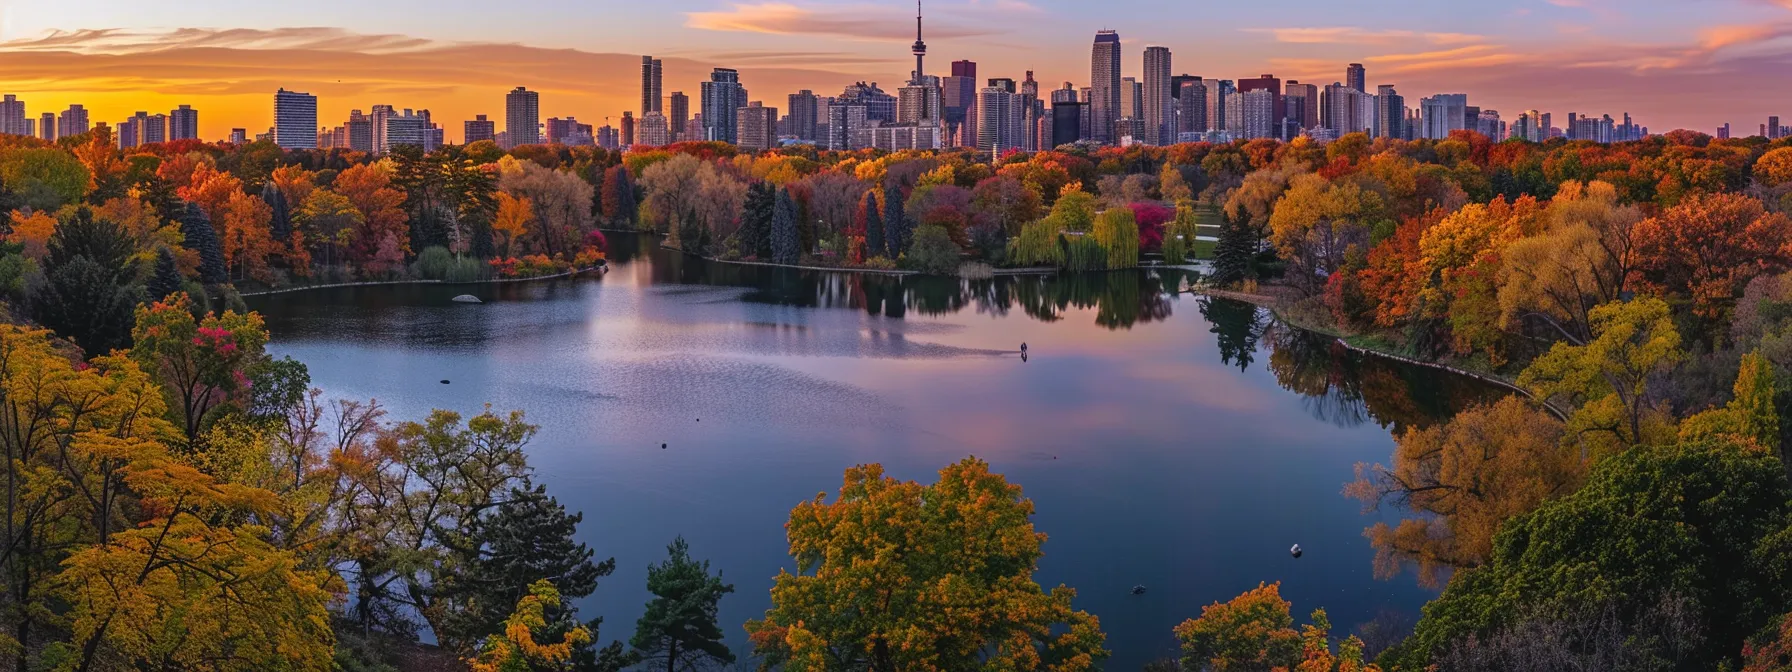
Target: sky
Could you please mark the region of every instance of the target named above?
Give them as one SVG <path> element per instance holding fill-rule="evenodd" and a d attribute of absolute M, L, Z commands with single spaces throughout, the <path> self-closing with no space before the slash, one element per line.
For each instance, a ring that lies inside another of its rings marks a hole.
<path fill-rule="evenodd" d="M 600 126 L 639 106 L 639 59 L 645 53 L 664 59 L 664 92 L 684 91 L 697 107 L 699 84 L 713 67 L 737 67 L 751 98 L 784 109 L 786 95 L 802 88 L 830 95 L 855 80 L 876 81 L 893 94 L 912 67 L 913 4 L 904 0 L 338 0 L 182 0 L 176 3 L 135 0 L 0 0 L 0 91 L 25 99 L 30 117 L 84 103 L 94 119 L 115 124 L 139 109 L 157 114 L 185 103 L 199 109 L 201 137 L 222 140 L 234 126 L 264 132 L 272 123 L 272 91 L 281 87 L 318 94 L 320 125 L 338 126 L 352 110 L 382 104 L 430 110 L 451 142 L 460 139 L 461 121 L 483 113 L 502 124 L 504 94 L 517 85 L 541 92 L 541 117 L 571 117 Z M 1438 93 L 1468 93 L 1470 104 L 1500 111 L 1508 121 L 1529 108 L 1554 113 L 1558 127 L 1569 113 L 1631 115 L 1655 132 L 1687 127 L 1709 133 L 1728 121 L 1739 135 L 1753 134 L 1768 115 L 1792 116 L 1792 0 L 1508 0 L 1476 3 L 1436 0 L 926 0 L 928 72 L 943 75 L 953 60 L 976 60 L 980 78 L 1036 76 L 1045 89 L 1088 84 L 1090 44 L 1096 29 L 1116 29 L 1123 40 L 1123 75 L 1140 76 L 1145 46 L 1169 46 L 1175 72 L 1229 80 L 1266 74 L 1322 85 L 1342 80 L 1347 63 L 1365 63 L 1369 86 L 1393 84 L 1413 107 L 1419 98 Z"/>

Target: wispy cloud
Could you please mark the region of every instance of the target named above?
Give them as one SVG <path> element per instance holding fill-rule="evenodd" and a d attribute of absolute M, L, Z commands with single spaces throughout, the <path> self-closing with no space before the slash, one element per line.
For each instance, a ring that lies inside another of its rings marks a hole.
<path fill-rule="evenodd" d="M 758 33 L 764 34 L 821 36 L 852 40 L 902 41 L 913 40 L 911 16 L 887 6 L 802 6 L 781 2 L 735 3 L 727 11 L 690 12 L 686 14 L 686 27 L 714 31 Z M 966 25 L 952 20 L 935 18 L 928 21 L 927 30 L 928 37 L 953 38 L 988 35 L 995 31 L 987 27 Z M 986 5 L 990 9 L 1018 9 L 1031 10 L 1032 6 L 1019 0 L 993 0 Z"/>
<path fill-rule="evenodd" d="M 1464 33 L 1444 32 L 1422 32 L 1406 30 L 1374 30 L 1348 26 L 1323 27 L 1245 28 L 1244 32 L 1270 35 L 1276 42 L 1294 44 L 1383 45 L 1397 45 L 1415 42 L 1422 42 L 1439 45 L 1467 44 L 1485 41 L 1485 36 Z"/>

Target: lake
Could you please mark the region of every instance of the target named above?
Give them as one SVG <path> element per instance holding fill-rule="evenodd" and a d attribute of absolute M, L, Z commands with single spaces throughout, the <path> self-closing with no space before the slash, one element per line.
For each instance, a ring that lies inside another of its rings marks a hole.
<path fill-rule="evenodd" d="M 1376 581 L 1363 528 L 1381 519 L 1340 494 L 1357 463 L 1389 461 L 1395 431 L 1441 419 L 1501 392 L 1472 380 L 1352 354 L 1324 338 L 1281 327 L 1250 305 L 1177 293 L 1186 275 L 1177 269 L 975 281 L 815 272 L 708 262 L 662 250 L 650 237 L 613 234 L 610 272 L 575 279 L 468 287 L 405 285 L 317 290 L 250 299 L 273 333 L 269 351 L 302 360 L 329 398 L 376 399 L 397 419 L 420 419 L 431 410 L 523 409 L 541 431 L 527 449 L 538 479 L 570 510 L 585 512 L 578 538 L 619 566 L 579 608 L 585 617 L 604 616 L 601 642 L 629 637 L 646 601 L 645 570 L 679 534 L 737 589 L 721 603 L 721 623 L 743 660 L 749 653 L 741 623 L 764 614 L 777 570 L 793 569 L 782 528 L 793 505 L 839 487 L 844 468 L 877 461 L 896 477 L 931 482 L 939 468 L 973 454 L 1021 487 L 1036 506 L 1035 526 L 1049 536 L 1036 579 L 1048 589 L 1061 583 L 1077 589 L 1076 605 L 1098 616 L 1113 654 L 1106 669 L 1137 670 L 1148 660 L 1177 654 L 1172 626 L 1261 583 L 1279 581 L 1300 622 L 1316 606 L 1328 609 L 1337 636 L 1377 617 L 1412 620 L 1432 594 L 1407 577 Z M 463 292 L 483 298 L 482 306 L 452 303 Z"/>

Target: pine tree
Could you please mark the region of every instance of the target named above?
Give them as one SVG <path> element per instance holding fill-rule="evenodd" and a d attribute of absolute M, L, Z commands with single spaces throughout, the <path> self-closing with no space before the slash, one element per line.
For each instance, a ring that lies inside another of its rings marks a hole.
<path fill-rule="evenodd" d="M 744 204 L 740 228 L 738 234 L 739 254 L 766 260 L 771 258 L 771 243 L 770 239 L 771 223 L 774 214 L 776 199 L 775 187 L 767 183 L 756 183 L 749 186 Z"/>
<path fill-rule="evenodd" d="M 270 221 L 270 228 L 273 239 L 280 244 L 284 244 L 291 240 L 292 229 L 291 214 L 291 208 L 284 194 L 271 180 L 262 189 L 261 197 L 269 205 L 272 212 L 272 217 Z"/>
<path fill-rule="evenodd" d="M 630 644 L 632 651 L 641 662 L 651 662 L 656 669 L 663 660 L 666 672 L 712 666 L 726 666 L 735 662 L 735 656 L 725 643 L 723 634 L 717 623 L 717 608 L 720 598 L 734 590 L 732 585 L 724 583 L 720 575 L 710 576 L 708 561 L 698 562 L 689 558 L 687 542 L 680 536 L 668 548 L 668 560 L 648 568 L 648 589 L 655 597 L 648 602 Z"/>
<path fill-rule="evenodd" d="M 131 238 L 112 222 L 94 218 L 91 209 L 82 207 L 63 217 L 49 241 L 43 281 L 31 295 L 32 313 L 39 322 L 76 343 L 90 356 L 129 346 L 135 306 L 140 299 L 140 288 L 131 283 L 130 258 L 135 251 Z"/>
<path fill-rule="evenodd" d="M 788 191 L 775 188 L 775 197 L 774 213 L 771 222 L 771 237 L 772 258 L 777 264 L 796 264 L 800 257 L 800 240 L 797 228 L 796 207 Z"/>
<path fill-rule="evenodd" d="M 1215 249 L 1212 272 L 1212 281 L 1218 286 L 1229 286 L 1250 279 L 1253 272 L 1252 259 L 1255 253 L 1255 236 L 1245 218 L 1249 216 L 1242 213 L 1238 217 L 1224 216 L 1218 243 Z"/>
<path fill-rule="evenodd" d="M 884 241 L 884 229 L 880 215 L 877 195 L 874 190 L 868 190 L 862 198 L 860 208 L 864 229 L 866 252 L 866 258 L 884 256 L 886 252 Z"/>
<path fill-rule="evenodd" d="M 173 253 L 166 247 L 159 247 L 157 253 L 157 258 L 154 274 L 147 284 L 147 297 L 153 301 L 159 301 L 171 294 L 180 290 L 185 279 L 179 273 Z"/>
<path fill-rule="evenodd" d="M 885 232 L 884 239 L 889 259 L 897 259 L 912 241 L 912 228 L 904 212 L 904 206 L 900 189 L 892 183 L 885 191 L 883 218 Z"/>
<path fill-rule="evenodd" d="M 199 281 L 207 285 L 223 283 L 227 281 L 227 268 L 220 242 L 209 220 L 196 204 L 188 203 L 180 221 L 183 237 L 183 247 L 198 252 L 200 256 Z"/>
<path fill-rule="evenodd" d="M 601 199 L 605 214 L 613 226 L 633 228 L 637 218 L 637 205 L 632 180 L 626 167 L 620 164 L 610 168 L 605 174 L 603 193 Z"/>

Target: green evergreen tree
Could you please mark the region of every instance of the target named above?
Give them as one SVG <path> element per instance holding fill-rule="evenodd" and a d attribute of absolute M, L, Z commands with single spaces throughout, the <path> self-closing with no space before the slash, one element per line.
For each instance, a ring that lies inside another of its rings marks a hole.
<path fill-rule="evenodd" d="M 261 198 L 268 204 L 272 212 L 270 223 L 271 235 L 275 242 L 286 245 L 291 239 L 292 234 L 291 207 L 281 190 L 271 181 L 262 187 Z"/>
<path fill-rule="evenodd" d="M 49 241 L 43 281 L 32 294 L 30 303 L 33 315 L 40 323 L 75 342 L 89 355 L 98 355 L 129 346 L 135 306 L 141 299 L 141 288 L 134 284 L 130 258 L 135 252 L 131 238 L 112 222 L 94 217 L 90 209 L 82 207 L 63 217 Z"/>
<path fill-rule="evenodd" d="M 711 576 L 708 561 L 698 562 L 689 558 L 687 542 L 680 536 L 668 548 L 668 559 L 661 564 L 649 566 L 647 585 L 654 598 L 648 602 L 629 645 L 638 661 L 651 664 L 650 669 L 664 669 L 669 672 L 727 666 L 735 663 L 735 656 L 724 642 L 724 635 L 717 623 L 718 602 L 735 588 L 725 583 L 719 573 Z"/>
<path fill-rule="evenodd" d="M 884 228 L 879 211 L 878 200 L 876 192 L 869 189 L 862 198 L 860 208 L 864 231 L 866 252 L 866 258 L 885 256 L 886 252 L 884 241 Z"/>
<path fill-rule="evenodd" d="M 892 183 L 885 191 L 883 218 L 885 232 L 884 240 L 889 258 L 896 259 L 907 249 L 912 240 L 911 224 L 905 214 L 903 200 L 900 189 Z"/>
<path fill-rule="evenodd" d="M 1220 286 L 1229 286 L 1254 278 L 1253 258 L 1256 253 L 1255 235 L 1246 219 L 1247 215 L 1241 213 L 1239 217 L 1228 216 L 1224 217 L 1218 242 L 1215 248 L 1211 281 Z"/>
<path fill-rule="evenodd" d="M 147 298 L 154 301 L 158 301 L 173 293 L 180 291 L 184 279 L 179 273 L 174 255 L 167 247 L 160 247 L 157 251 L 157 259 L 153 275 L 147 284 Z"/>
<path fill-rule="evenodd" d="M 794 264 L 799 261 L 801 243 L 797 226 L 797 218 L 796 207 L 788 191 L 783 189 L 776 189 L 773 215 L 770 225 L 770 237 L 771 257 L 778 264 Z"/>
<path fill-rule="evenodd" d="M 737 234 L 739 251 L 742 256 L 756 257 L 765 262 L 772 258 L 770 234 L 776 203 L 776 187 L 762 182 L 749 185 L 744 203 L 740 227 Z"/>
<path fill-rule="evenodd" d="M 199 281 L 205 285 L 220 284 L 227 281 L 227 268 L 219 239 L 209 220 L 196 204 L 188 203 L 180 219 L 182 233 L 184 237 L 182 244 L 185 248 L 196 251 L 200 255 Z"/>

